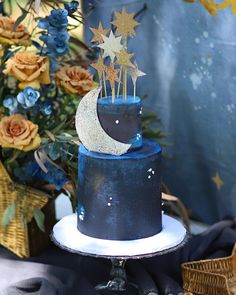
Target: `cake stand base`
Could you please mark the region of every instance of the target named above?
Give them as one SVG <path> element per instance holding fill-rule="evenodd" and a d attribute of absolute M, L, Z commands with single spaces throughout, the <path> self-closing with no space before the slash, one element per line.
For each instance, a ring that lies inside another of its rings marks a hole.
<path fill-rule="evenodd" d="M 77 227 L 77 217 L 75 214 L 64 217 L 54 226 L 51 238 L 54 243 L 61 248 L 70 252 L 87 256 L 100 257 L 111 259 L 112 266 L 110 274 L 110 279 L 108 282 L 99 284 L 94 288 L 104 295 L 115 294 L 124 295 L 122 294 L 134 295 L 138 294 L 138 287 L 127 280 L 125 265 L 126 259 L 135 259 L 155 256 L 164 254 L 177 249 L 184 245 L 188 239 L 188 234 L 184 226 L 180 222 L 173 218 L 164 214 L 163 213 L 162 223 L 163 227 L 161 232 L 153 236 L 143 239 L 119 241 L 115 240 L 106 240 L 94 238 L 80 233 Z"/>
<path fill-rule="evenodd" d="M 141 239 L 120 241 L 121 240 L 109 240 L 94 238 L 81 233 L 77 228 L 77 218 L 76 213 L 63 218 L 54 226 L 51 238 L 56 245 L 70 252 L 77 253 L 82 255 L 109 258 L 125 259 L 150 257 L 172 251 L 181 246 L 185 241 L 186 235 L 187 233 L 185 227 L 180 222 L 173 218 L 164 214 L 162 217 L 162 231 L 156 235 L 146 238 Z"/>
<path fill-rule="evenodd" d="M 111 279 L 106 283 L 103 283 L 96 286 L 95 289 L 99 291 L 100 294 L 112 294 L 114 295 L 114 292 L 119 292 L 119 294 L 125 294 L 134 295 L 138 294 L 138 286 L 132 283 L 128 282 L 125 267 L 126 260 L 116 259 L 111 259 L 112 264 L 112 268 L 110 274 Z"/>

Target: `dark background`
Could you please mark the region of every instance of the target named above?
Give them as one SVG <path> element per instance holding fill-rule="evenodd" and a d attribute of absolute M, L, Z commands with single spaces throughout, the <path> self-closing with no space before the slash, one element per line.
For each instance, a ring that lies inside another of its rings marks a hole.
<path fill-rule="evenodd" d="M 128 41 L 129 52 L 134 52 L 140 69 L 147 73 L 147 76 L 140 78 L 137 83 L 137 92 L 139 96 L 148 95 L 145 106 L 153 109 L 161 118 L 163 130 L 168 133 L 168 140 L 171 145 L 163 150 L 172 158 L 164 161 L 164 181 L 173 194 L 181 198 L 189 209 L 193 218 L 209 223 L 213 223 L 227 216 L 236 216 L 236 187 L 235 183 L 236 169 L 236 105 L 236 64 L 235 60 L 236 46 L 236 17 L 232 15 L 231 9 L 220 11 L 216 17 L 211 16 L 199 3 L 191 4 L 178 0 L 123 1 L 105 0 L 84 0 L 83 5 L 85 16 L 92 7 L 92 11 L 86 19 L 85 38 L 87 42 L 93 36 L 87 27 L 97 27 L 100 19 L 106 28 L 110 26 L 109 22 L 114 10 L 120 11 L 125 6 L 128 12 L 138 12 L 146 3 L 147 9 L 136 18 L 142 24 L 136 29 L 137 37 Z M 218 173 L 223 182 L 223 186 L 219 190 L 211 178 Z M 130 94 L 132 92 L 132 84 L 129 79 Z"/>

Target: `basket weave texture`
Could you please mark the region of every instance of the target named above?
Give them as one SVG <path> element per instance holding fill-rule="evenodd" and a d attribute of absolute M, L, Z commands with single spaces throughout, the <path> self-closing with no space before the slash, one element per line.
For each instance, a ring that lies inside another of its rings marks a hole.
<path fill-rule="evenodd" d="M 190 294 L 197 295 L 236 295 L 236 244 L 235 244 L 232 255 L 224 258 L 204 260 L 197 261 L 185 263 L 182 264 L 182 268 L 183 286 L 184 290 Z"/>
<path fill-rule="evenodd" d="M 39 230 L 33 218 L 35 208 L 42 209 L 48 202 L 48 195 L 39 191 L 33 190 L 33 189 L 13 182 L 7 172 L 1 161 L 0 162 L 0 224 L 3 217 L 4 212 L 9 205 L 16 203 L 16 209 L 15 216 L 7 226 L 0 226 L 0 244 L 7 248 L 20 257 L 28 257 L 33 254 L 37 253 L 37 249 L 34 247 L 42 247 L 42 244 L 45 234 Z"/>

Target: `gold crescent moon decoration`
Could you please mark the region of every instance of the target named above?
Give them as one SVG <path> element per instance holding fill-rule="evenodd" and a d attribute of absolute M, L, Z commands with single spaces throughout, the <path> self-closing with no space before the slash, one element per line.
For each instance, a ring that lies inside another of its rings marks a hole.
<path fill-rule="evenodd" d="M 87 150 L 100 153 L 109 154 L 117 156 L 121 155 L 126 153 L 131 146 L 131 144 L 122 143 L 114 139 L 108 135 L 102 127 L 99 120 L 97 110 L 97 102 L 101 87 L 97 87 L 89 92 L 83 97 L 78 106 L 75 119 L 76 130 L 80 140 Z"/>

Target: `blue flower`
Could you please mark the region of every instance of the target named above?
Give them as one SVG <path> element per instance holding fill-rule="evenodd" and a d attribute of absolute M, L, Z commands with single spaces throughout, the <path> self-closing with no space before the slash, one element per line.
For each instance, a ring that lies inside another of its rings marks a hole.
<path fill-rule="evenodd" d="M 17 109 L 18 103 L 15 97 L 13 96 L 8 95 L 3 101 L 3 106 L 8 109 L 9 109 L 10 113 L 11 114 L 17 112 Z"/>
<path fill-rule="evenodd" d="M 41 109 L 42 113 L 48 116 L 49 114 L 50 116 L 53 110 L 53 108 L 51 102 L 47 100 L 48 101 L 46 101 L 42 104 Z"/>
<path fill-rule="evenodd" d="M 14 170 L 15 175 L 19 178 L 19 180 L 23 182 L 29 180 L 35 179 L 36 180 L 42 180 L 54 185 L 55 185 L 56 190 L 60 190 L 65 185 L 68 180 L 63 171 L 59 169 L 49 162 L 44 163 L 47 169 L 48 169 L 48 173 L 45 173 L 39 166 L 36 161 L 29 161 L 22 167 L 20 167 Z"/>
<path fill-rule="evenodd" d="M 69 44 L 69 37 L 70 37 L 67 31 L 63 31 L 65 32 L 61 32 L 56 35 L 48 35 L 46 39 L 45 37 L 45 41 L 48 50 L 51 55 L 60 56 L 64 55 L 68 50 Z"/>
<path fill-rule="evenodd" d="M 68 15 L 68 11 L 65 9 L 59 9 L 55 10 L 52 10 L 50 16 L 47 17 L 48 23 L 53 27 L 59 28 L 60 29 L 64 27 L 65 28 L 67 27 L 68 21 L 67 17 Z"/>
<path fill-rule="evenodd" d="M 75 13 L 77 10 L 79 6 L 79 5 L 78 1 L 73 1 L 69 3 L 66 3 L 64 4 L 64 8 L 68 11 L 68 15 L 70 16 L 74 14 L 72 13 Z"/>
<path fill-rule="evenodd" d="M 36 103 L 37 102 L 39 97 L 40 97 L 40 93 L 32 88 L 33 87 L 26 87 L 24 90 L 17 95 L 17 102 L 21 104 L 23 108 L 27 109 L 33 107 Z"/>
<path fill-rule="evenodd" d="M 42 32 L 40 38 L 44 42 L 45 46 L 41 51 L 41 53 L 48 56 L 50 60 L 50 71 L 53 72 L 57 71 L 59 67 L 59 62 L 58 64 L 57 58 L 67 53 L 69 46 L 69 40 L 70 36 L 67 31 L 68 19 L 67 20 L 68 12 L 66 9 L 59 9 L 55 10 L 52 10 L 50 16 L 40 20 L 38 26 L 43 29 L 48 31 L 46 32 Z"/>

